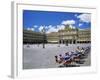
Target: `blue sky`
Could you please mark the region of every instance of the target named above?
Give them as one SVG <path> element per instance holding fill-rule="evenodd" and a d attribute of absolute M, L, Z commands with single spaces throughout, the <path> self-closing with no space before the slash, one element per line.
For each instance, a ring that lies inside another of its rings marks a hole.
<path fill-rule="evenodd" d="M 60 29 L 64 29 L 64 25 L 65 25 L 69 24 L 71 28 L 75 28 L 76 27 L 81 29 L 85 29 L 86 27 L 86 29 L 91 27 L 91 14 L 87 13 L 82 13 L 66 12 L 59 12 L 45 11 L 41 11 L 27 10 L 23 10 L 23 25 L 24 29 L 26 29 L 36 31 L 41 31 L 41 30 L 44 26 L 45 28 L 48 33 L 51 32 L 56 32 Z"/>

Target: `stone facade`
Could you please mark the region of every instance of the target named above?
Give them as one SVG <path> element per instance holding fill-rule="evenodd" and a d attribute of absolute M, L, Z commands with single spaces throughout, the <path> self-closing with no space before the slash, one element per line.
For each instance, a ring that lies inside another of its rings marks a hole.
<path fill-rule="evenodd" d="M 48 34 L 47 39 L 49 42 L 57 42 L 61 44 L 70 44 L 83 43 L 90 43 L 91 41 L 91 30 L 89 29 L 63 29 L 65 30 L 60 30 L 57 32 L 53 32 Z"/>
<path fill-rule="evenodd" d="M 37 32 L 26 30 L 23 31 L 23 43 L 44 43 L 42 42 L 48 43 L 46 42 L 51 43 L 65 44 L 69 44 L 84 43 L 90 43 L 91 41 L 91 30 L 89 29 L 72 29 L 66 28 L 62 30 L 60 30 L 57 32 L 52 32 L 44 35 L 43 33 Z"/>

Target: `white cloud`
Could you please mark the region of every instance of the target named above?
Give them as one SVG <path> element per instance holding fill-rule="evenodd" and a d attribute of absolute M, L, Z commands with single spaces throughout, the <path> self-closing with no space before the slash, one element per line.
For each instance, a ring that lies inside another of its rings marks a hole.
<path fill-rule="evenodd" d="M 35 25 L 32 27 L 36 28 L 39 26 Z"/>
<path fill-rule="evenodd" d="M 70 28 L 75 29 L 75 26 L 72 25 L 75 24 L 75 20 L 65 20 L 67 21 L 62 21 L 62 24 L 65 25 L 69 25 Z M 65 26 L 64 27 L 65 29 Z"/>
<path fill-rule="evenodd" d="M 88 23 L 91 22 L 91 14 L 82 14 L 76 17 L 80 19 L 80 21 Z"/>
<path fill-rule="evenodd" d="M 42 30 L 44 27 L 45 26 L 40 26 L 39 29 L 39 31 L 43 31 Z"/>
<path fill-rule="evenodd" d="M 49 24 L 48 28 L 52 28 L 54 26 L 50 25 Z"/>
<path fill-rule="evenodd" d="M 57 32 L 60 30 L 65 29 L 65 25 L 63 24 L 69 24 L 70 26 L 68 27 L 75 29 L 75 27 L 71 25 L 76 23 L 75 22 L 74 20 L 65 20 L 67 21 L 62 21 L 62 24 L 55 26 L 51 25 L 47 26 L 41 26 L 39 27 L 39 31 L 43 31 L 42 30 L 44 27 L 46 29 L 46 33 Z"/>
<path fill-rule="evenodd" d="M 70 25 L 75 24 L 75 20 L 65 20 L 64 22 L 63 20 L 61 24 L 66 25 Z"/>
<path fill-rule="evenodd" d="M 44 27 L 46 31 L 47 30 L 52 26 L 50 24 L 49 27 L 44 25 L 42 27 L 42 24 L 39 28 L 40 33 Z"/>
<path fill-rule="evenodd" d="M 65 28 L 65 26 L 64 25 L 60 25 L 54 26 L 50 25 L 48 27 L 50 28 L 46 31 L 48 32 L 46 33 L 57 32 L 60 30 Z"/>
<path fill-rule="evenodd" d="M 64 29 L 65 27 L 65 26 L 61 24 L 61 25 L 54 26 L 50 25 L 47 27 L 49 27 L 47 31 L 46 32 L 46 33 L 57 32 L 60 30 Z M 70 25 L 69 27 L 73 29 L 75 29 L 75 26 Z"/>
<path fill-rule="evenodd" d="M 79 23 L 79 26 L 82 26 L 84 24 Z"/>
<path fill-rule="evenodd" d="M 75 26 L 70 25 L 69 27 L 72 29 L 75 29 Z"/>
<path fill-rule="evenodd" d="M 35 31 L 34 30 L 34 28 L 29 28 L 28 26 L 27 30 Z"/>
<path fill-rule="evenodd" d="M 46 31 L 48 28 L 49 30 L 48 26 L 45 26 Z"/>
<path fill-rule="evenodd" d="M 32 31 L 34 31 L 34 28 L 31 28 Z"/>
<path fill-rule="evenodd" d="M 52 27 L 48 29 L 47 33 L 56 32 L 58 32 L 58 29 L 52 26 Z"/>
<path fill-rule="evenodd" d="M 60 30 L 65 28 L 65 26 L 63 25 L 57 25 L 57 29 Z"/>

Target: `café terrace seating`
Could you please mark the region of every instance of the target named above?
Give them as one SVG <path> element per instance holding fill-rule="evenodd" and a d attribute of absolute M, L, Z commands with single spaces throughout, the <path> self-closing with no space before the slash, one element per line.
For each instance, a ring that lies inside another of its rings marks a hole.
<path fill-rule="evenodd" d="M 55 59 L 56 63 L 60 64 L 59 65 L 59 67 L 76 67 L 81 65 L 79 64 L 84 64 L 85 60 L 83 59 L 86 59 L 89 55 L 90 51 L 90 47 L 85 47 L 83 51 L 79 53 L 78 52 L 74 52 L 72 53 L 76 53 L 71 55 L 70 56 L 68 60 L 63 60 L 65 59 L 61 60 L 57 58 L 59 58 L 56 54 Z M 74 63 L 76 64 L 73 64 Z M 77 64 L 79 65 L 76 65 Z"/>

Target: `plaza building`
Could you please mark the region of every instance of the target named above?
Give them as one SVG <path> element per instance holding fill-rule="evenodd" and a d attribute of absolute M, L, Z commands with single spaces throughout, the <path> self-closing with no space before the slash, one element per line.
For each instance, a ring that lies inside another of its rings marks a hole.
<path fill-rule="evenodd" d="M 83 43 L 90 43 L 91 41 L 91 30 L 89 29 L 85 29 L 71 28 L 71 27 L 67 25 L 65 28 L 65 29 L 60 30 L 57 32 L 52 32 L 46 35 L 49 35 L 47 37 L 47 41 L 51 42 L 52 43 L 66 44 L 70 44 Z"/>
<path fill-rule="evenodd" d="M 77 30 L 73 29 L 67 30 L 69 29 L 64 29 L 66 30 L 59 30 L 59 42 L 65 44 L 70 43 L 71 44 L 75 44 L 77 41 Z"/>
<path fill-rule="evenodd" d="M 91 30 L 89 29 L 85 29 L 71 28 L 71 27 L 67 25 L 64 29 L 62 29 L 57 32 L 54 32 L 46 33 L 46 31 L 44 35 L 42 32 L 37 32 L 29 30 L 25 30 L 24 28 L 23 33 L 23 43 L 28 43 L 35 44 L 46 43 L 61 44 L 67 44 L 65 45 L 69 44 L 84 43 L 91 43 Z"/>
<path fill-rule="evenodd" d="M 78 32 L 78 36 L 77 43 L 90 43 L 91 41 L 91 30 L 89 29 L 85 29 L 83 30 L 79 30 Z"/>
<path fill-rule="evenodd" d="M 28 43 L 33 44 L 34 43 L 35 44 L 39 43 L 37 44 L 45 42 L 46 43 L 47 42 L 46 35 L 43 34 L 43 33 L 31 31 L 32 30 L 25 30 L 24 28 L 23 33 L 23 43 L 26 44 Z"/>
<path fill-rule="evenodd" d="M 48 43 L 58 43 L 59 41 L 59 33 L 57 32 L 52 32 L 47 34 L 47 39 Z"/>

